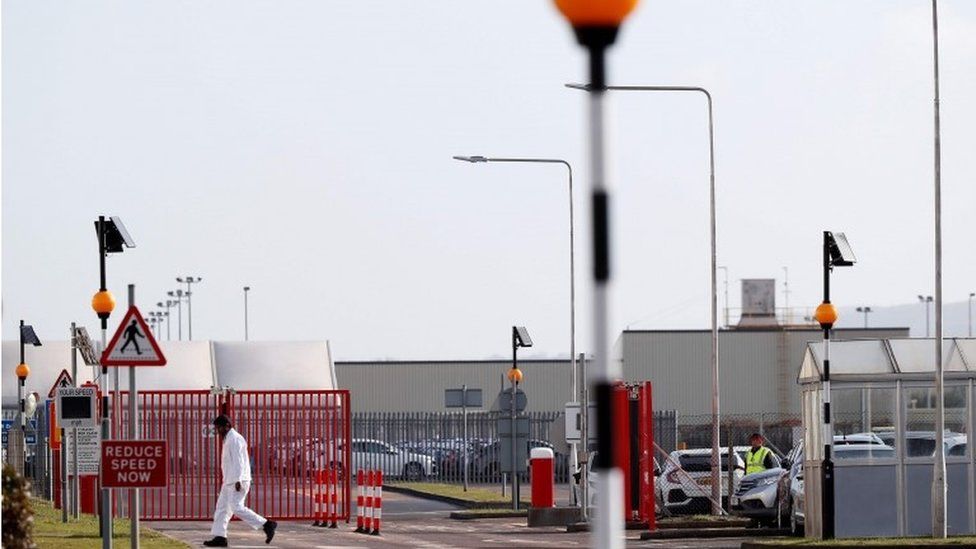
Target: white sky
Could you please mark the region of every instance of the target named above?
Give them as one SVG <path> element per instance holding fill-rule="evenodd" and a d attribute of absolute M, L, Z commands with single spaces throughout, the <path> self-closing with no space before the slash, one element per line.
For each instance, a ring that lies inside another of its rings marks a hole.
<path fill-rule="evenodd" d="M 583 96 L 561 84 L 584 79 L 584 57 L 549 1 L 211 1 L 87 2 L 8 0 L 2 3 L 3 139 L 3 327 L 9 335 L 23 316 L 43 339 L 63 339 L 72 319 L 97 328 L 89 303 L 99 281 L 93 220 L 99 213 L 122 216 L 139 247 L 109 259 L 109 286 L 122 304 L 127 283 L 134 282 L 144 313 L 184 274 L 204 277 L 193 299 L 196 338 L 242 338 L 242 285 L 250 284 L 252 339 L 331 339 L 338 358 L 476 358 L 507 353 L 510 325 L 526 324 L 541 354 L 568 354 L 568 250 L 565 176 L 558 166 L 470 165 L 451 161 L 451 154 L 563 157 L 575 164 L 577 176 L 579 351 L 590 350 L 587 191 Z M 844 306 L 905 304 L 934 291 L 933 244 L 931 22 L 928 0 L 822 1 L 644 1 L 625 28 L 609 59 L 611 84 L 702 84 L 714 93 L 719 225 L 719 262 L 730 267 L 733 307 L 738 305 L 738 278 L 782 278 L 782 266 L 790 266 L 791 305 L 814 306 L 820 299 L 820 231 L 845 230 L 861 262 L 834 275 L 834 302 Z M 707 135 L 704 101 L 696 95 L 630 94 L 612 97 L 612 183 L 614 187 L 615 331 L 635 321 L 638 328 L 705 328 L 708 323 Z M 976 124 L 976 1 L 941 1 L 945 296 L 960 303 L 976 288 L 976 192 L 972 129 Z"/>

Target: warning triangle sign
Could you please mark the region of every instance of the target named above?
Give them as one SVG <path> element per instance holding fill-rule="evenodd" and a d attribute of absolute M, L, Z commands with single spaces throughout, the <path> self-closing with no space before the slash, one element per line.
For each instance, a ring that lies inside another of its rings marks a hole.
<path fill-rule="evenodd" d="M 59 375 L 51 389 L 48 394 L 48 399 L 54 399 L 57 393 L 57 389 L 61 387 L 66 387 L 73 386 L 73 381 L 71 376 L 69 372 L 64 368 Z"/>
<path fill-rule="evenodd" d="M 122 320 L 119 327 L 101 356 L 101 365 L 106 366 L 163 366 L 167 361 L 137 307 L 131 305 Z"/>

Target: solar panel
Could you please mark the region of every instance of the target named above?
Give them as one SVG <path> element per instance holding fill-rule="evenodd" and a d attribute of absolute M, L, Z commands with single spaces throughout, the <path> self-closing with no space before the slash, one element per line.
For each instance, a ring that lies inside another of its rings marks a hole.
<path fill-rule="evenodd" d="M 99 364 L 99 362 L 95 352 L 93 344 L 87 332 L 86 328 L 77 326 L 75 339 L 77 348 L 81 353 L 84 363 L 88 366 L 95 366 Z"/>
<path fill-rule="evenodd" d="M 25 344 L 30 344 L 36 346 L 41 346 L 41 343 L 34 330 L 31 325 L 21 325 L 21 338 Z"/>
<path fill-rule="evenodd" d="M 525 347 L 531 347 L 533 344 L 532 340 L 527 331 L 526 327 L 515 327 L 516 335 L 520 346 Z"/>
<path fill-rule="evenodd" d="M 848 242 L 844 233 L 829 233 L 829 249 L 831 257 L 831 263 L 835 266 L 851 266 L 856 262 L 856 258 L 850 245 Z"/>
<path fill-rule="evenodd" d="M 129 234 L 121 221 L 120 217 L 116 216 L 112 216 L 110 219 L 115 226 L 125 246 L 129 248 L 133 248 L 136 246 L 134 241 Z"/>

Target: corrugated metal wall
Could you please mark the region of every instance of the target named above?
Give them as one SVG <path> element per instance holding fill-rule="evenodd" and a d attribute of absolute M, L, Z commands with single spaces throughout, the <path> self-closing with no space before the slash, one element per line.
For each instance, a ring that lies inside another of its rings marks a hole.
<path fill-rule="evenodd" d="M 722 414 L 785 413 L 799 413 L 799 389 L 795 381 L 806 343 L 821 340 L 820 330 L 804 330 L 722 331 L 719 335 L 719 355 Z M 627 331 L 622 334 L 624 373 L 627 380 L 651 379 L 654 385 L 654 404 L 656 409 L 675 409 L 682 415 L 703 415 L 711 413 L 710 331 Z M 834 339 L 897 337 L 907 335 L 907 329 L 870 329 L 836 330 Z"/>
<path fill-rule="evenodd" d="M 482 388 L 486 408 L 492 406 L 501 388 L 501 380 L 511 365 L 511 360 L 494 360 L 490 361 L 407 361 L 335 362 L 338 387 L 351 390 L 353 412 L 380 411 L 395 412 L 444 411 L 444 389 L 459 388 L 465 383 L 469 388 Z M 525 376 L 521 385 L 528 398 L 528 411 L 562 411 L 566 402 L 572 401 L 572 372 L 569 360 L 519 360 L 519 366 Z"/>
<path fill-rule="evenodd" d="M 791 330 L 749 330 L 719 332 L 722 414 L 792 414 L 799 413 L 799 394 L 796 377 L 808 341 L 821 341 L 821 332 L 815 329 Z M 395 361 L 335 362 L 338 387 L 351 390 L 354 412 L 415 412 L 444 410 L 444 388 L 459 388 L 463 384 L 484 390 L 486 408 L 490 407 L 500 389 L 502 376 L 511 366 L 510 360 L 484 361 Z M 680 415 L 707 415 L 711 411 L 710 331 L 626 331 L 618 341 L 614 351 L 623 359 L 624 376 L 629 381 L 651 380 L 654 385 L 654 405 L 657 410 L 677 410 Z M 563 411 L 565 403 L 571 400 L 572 373 L 569 360 L 520 360 L 525 377 L 522 388 L 528 394 L 528 411 Z M 835 339 L 902 337 L 907 336 L 907 328 L 836 330 Z"/>

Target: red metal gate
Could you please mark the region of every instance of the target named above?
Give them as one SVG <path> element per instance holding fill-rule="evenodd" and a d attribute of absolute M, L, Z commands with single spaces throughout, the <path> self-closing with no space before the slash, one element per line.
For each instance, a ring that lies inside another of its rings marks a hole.
<path fill-rule="evenodd" d="M 140 439 L 167 439 L 169 456 L 169 486 L 165 489 L 142 489 L 141 517 L 146 520 L 211 520 L 221 480 L 220 465 L 220 441 L 211 422 L 218 413 L 228 414 L 237 430 L 248 443 L 253 478 L 247 505 L 260 514 L 277 520 L 315 520 L 315 472 L 332 466 L 340 469 L 339 520 L 349 521 L 351 509 L 349 463 L 350 411 L 349 392 L 345 390 L 316 391 L 232 391 L 214 393 L 207 391 L 139 391 Z M 128 392 L 122 392 L 118 401 L 115 433 L 128 438 Z M 115 512 L 127 516 L 127 496 L 120 490 Z"/>

